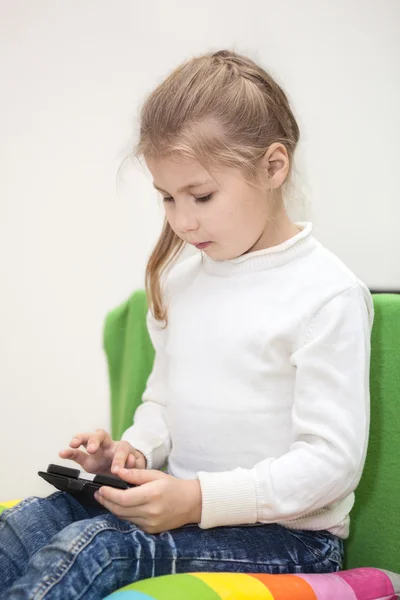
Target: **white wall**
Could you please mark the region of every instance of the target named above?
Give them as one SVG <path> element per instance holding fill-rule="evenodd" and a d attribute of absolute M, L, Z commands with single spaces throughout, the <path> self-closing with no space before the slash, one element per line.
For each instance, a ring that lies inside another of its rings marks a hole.
<path fill-rule="evenodd" d="M 302 189 L 319 238 L 336 252 L 373 288 L 400 288 L 397 181 L 399 128 L 399 5 L 397 0 L 370 1 L 256 0 L 149 1 L 140 3 L 133 0 L 3 0 L 0 5 L 0 43 L 2 92 L 0 96 L 1 164 L 0 191 L 0 457 L 0 499 L 47 493 L 51 490 L 35 473 L 57 460 L 57 453 L 76 431 L 108 426 L 108 394 L 106 364 L 101 345 L 103 320 L 106 312 L 124 300 L 134 288 L 142 285 L 144 266 L 161 222 L 161 210 L 148 176 L 138 168 L 126 170 L 117 195 L 115 184 L 117 168 L 128 151 L 136 126 L 137 109 L 147 93 L 174 67 L 189 55 L 230 46 L 261 61 L 288 91 L 303 133 L 298 158 Z"/>

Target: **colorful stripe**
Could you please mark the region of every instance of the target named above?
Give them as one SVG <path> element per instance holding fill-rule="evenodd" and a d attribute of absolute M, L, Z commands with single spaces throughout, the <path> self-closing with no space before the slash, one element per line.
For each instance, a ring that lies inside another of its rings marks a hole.
<path fill-rule="evenodd" d="M 266 586 L 260 581 L 246 574 L 236 573 L 234 579 L 231 574 L 223 573 L 195 573 L 194 576 L 200 579 L 216 592 L 219 598 L 233 598 L 236 600 L 245 600 L 250 597 L 259 600 L 274 600 L 273 596 Z"/>
<path fill-rule="evenodd" d="M 296 575 L 281 575 L 259 574 L 252 574 L 251 576 L 260 580 L 271 593 L 274 599 L 285 600 L 293 600 L 294 598 L 297 600 L 318 600 L 312 586 L 307 581 Z"/>
<path fill-rule="evenodd" d="M 355 596 L 358 600 L 364 600 L 365 598 L 384 597 L 390 597 L 394 592 L 392 584 L 386 573 L 374 568 L 361 568 L 348 571 L 343 571 L 337 575 L 350 586 L 354 592 Z"/>
<path fill-rule="evenodd" d="M 21 501 L 22 500 L 14 500 L 10 501 L 2 502 L 1 505 L 7 508 L 9 508 L 15 505 Z"/>
<path fill-rule="evenodd" d="M 397 575 L 372 568 L 360 568 L 331 574 L 293 575 L 246 574 L 236 573 L 197 573 L 168 575 L 136 582 L 107 597 L 113 600 L 292 600 L 361 600 L 395 599 L 400 590 L 394 588 L 393 584 L 400 581 Z"/>
<path fill-rule="evenodd" d="M 22 500 L 12 500 L 14 501 L 1 502 L 0 505 L 0 513 L 7 509 L 12 507 L 21 501 Z"/>
<path fill-rule="evenodd" d="M 314 591 L 317 600 L 325 599 L 334 600 L 358 600 L 351 587 L 347 585 L 345 581 L 333 574 L 319 574 L 307 575 L 297 575 L 308 583 Z M 332 596 L 332 589 L 334 591 L 335 597 Z"/>

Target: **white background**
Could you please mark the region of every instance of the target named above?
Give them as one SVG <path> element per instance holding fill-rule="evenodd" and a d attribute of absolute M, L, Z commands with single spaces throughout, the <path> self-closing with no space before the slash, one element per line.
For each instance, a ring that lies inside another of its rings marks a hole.
<path fill-rule="evenodd" d="M 116 188 L 117 168 L 129 151 L 136 134 L 138 109 L 146 96 L 176 65 L 193 54 L 230 47 L 261 62 L 287 91 L 301 128 L 302 138 L 297 157 L 298 191 L 290 205 L 313 220 L 317 237 L 340 256 L 372 289 L 400 289 L 400 253 L 398 184 L 399 140 L 399 1 L 328 0 L 248 0 L 156 1 L 112 0 L 0 0 L 1 73 L 0 116 L 0 404 L 0 500 L 52 491 L 35 473 L 51 462 L 60 462 L 56 455 L 76 431 L 108 426 L 108 380 L 102 344 L 103 319 L 108 311 L 127 298 L 134 288 L 142 287 L 145 263 L 160 228 L 162 210 L 147 173 L 140 166 L 124 168 Z"/>

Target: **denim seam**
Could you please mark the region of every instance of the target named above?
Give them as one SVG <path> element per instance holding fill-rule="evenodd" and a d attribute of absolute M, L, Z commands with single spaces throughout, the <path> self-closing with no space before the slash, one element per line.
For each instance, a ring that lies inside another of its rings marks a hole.
<path fill-rule="evenodd" d="M 183 557 L 178 557 L 175 559 L 177 562 L 181 562 L 186 561 L 190 562 L 194 561 L 199 562 L 225 562 L 243 564 L 252 564 L 260 566 L 266 566 L 270 567 L 290 565 L 297 567 L 302 567 L 313 566 L 326 563 L 327 562 L 331 562 L 331 556 L 329 556 L 317 561 L 306 565 L 293 562 L 285 562 L 284 565 L 277 565 L 276 563 L 264 562 L 259 562 L 252 560 L 245 560 L 222 558 L 209 558 L 201 557 L 203 558 L 193 557 L 189 558 Z M 168 560 L 168 557 L 161 557 L 160 558 L 156 558 L 153 560 Z"/>
<path fill-rule="evenodd" d="M 204 562 L 225 562 L 243 564 L 251 564 L 270 568 L 281 573 L 287 573 L 286 566 L 292 566 L 295 568 L 295 572 L 308 573 L 302 569 L 310 567 L 314 570 L 309 573 L 327 573 L 332 571 L 330 570 L 319 570 L 321 567 L 332 566 L 332 561 L 330 556 L 323 559 L 307 565 L 300 564 L 293 562 L 288 562 L 283 565 L 274 563 L 250 561 L 243 560 L 243 561 L 236 560 L 208 558 L 176 558 L 177 562 L 189 561 Z M 334 559 L 333 561 L 337 568 L 336 571 L 340 570 L 340 567 Z"/>
<path fill-rule="evenodd" d="M 132 533 L 137 527 L 133 527 L 125 531 L 117 527 L 102 523 L 101 523 L 90 526 L 84 534 L 82 534 L 69 551 L 70 556 L 64 559 L 58 566 L 51 576 L 45 577 L 33 591 L 33 597 L 36 600 L 42 600 L 47 594 L 68 572 L 78 557 L 80 552 L 89 544 L 98 533 L 108 530 L 113 530 L 128 534 Z"/>

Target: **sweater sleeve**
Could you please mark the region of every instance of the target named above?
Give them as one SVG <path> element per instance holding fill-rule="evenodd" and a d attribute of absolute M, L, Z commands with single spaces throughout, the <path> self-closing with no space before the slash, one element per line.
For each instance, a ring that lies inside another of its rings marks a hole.
<path fill-rule="evenodd" d="M 167 328 L 162 327 L 149 311 L 147 317 L 148 331 L 155 350 L 155 357 L 152 371 L 148 379 L 146 387 L 142 397 L 142 403 L 135 412 L 133 425 L 124 432 L 122 439 L 128 441 L 135 448 L 145 455 L 148 469 L 159 469 L 163 467 L 168 457 L 171 447 L 170 433 L 165 418 L 165 414 L 167 398 L 166 389 L 166 373 L 167 369 L 165 348 L 167 333 Z"/>
<path fill-rule="evenodd" d="M 219 473 L 199 472 L 197 476 L 201 486 L 203 503 L 200 527 L 205 528 L 217 526 L 259 522 L 270 523 L 296 519 L 348 496 L 358 485 L 366 455 L 369 421 L 369 382 L 370 336 L 373 318 L 372 299 L 367 289 L 357 284 L 327 301 L 313 317 L 307 329 L 306 340 L 291 354 L 291 363 L 296 369 L 294 400 L 292 411 L 292 444 L 287 452 L 277 457 L 268 457 L 250 469 L 237 468 L 231 471 Z"/>

